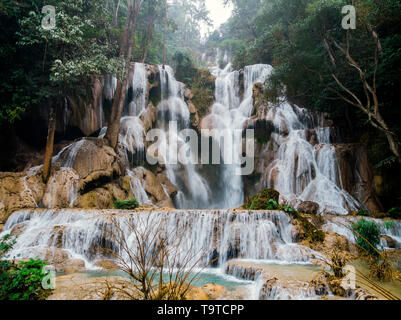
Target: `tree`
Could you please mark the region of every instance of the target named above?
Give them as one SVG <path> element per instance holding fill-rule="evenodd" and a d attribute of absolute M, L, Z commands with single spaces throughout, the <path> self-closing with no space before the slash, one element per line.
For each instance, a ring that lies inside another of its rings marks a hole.
<path fill-rule="evenodd" d="M 144 10 L 143 19 L 145 22 L 145 28 L 146 30 L 144 38 L 145 39 L 142 59 L 142 64 L 146 61 L 150 44 L 152 39 L 152 33 L 156 20 L 162 16 L 162 7 L 167 5 L 167 0 L 149 0 L 144 3 Z"/>
<path fill-rule="evenodd" d="M 48 126 L 48 132 L 43 172 L 43 181 L 47 182 L 51 169 L 51 159 L 53 155 L 54 134 L 56 127 L 56 109 L 62 109 L 64 97 L 77 91 L 82 83 L 88 82 L 93 75 L 99 75 L 109 72 L 115 72 L 119 67 L 119 60 L 112 57 L 112 53 L 107 45 L 108 40 L 107 35 L 110 26 L 107 18 L 109 14 L 106 8 L 107 0 L 86 2 L 84 6 L 81 0 L 65 1 L 53 1 L 45 2 L 56 7 L 56 28 L 48 30 L 41 27 L 42 14 L 32 10 L 27 16 L 20 20 L 19 45 L 29 47 L 43 47 L 43 55 L 42 71 L 48 78 L 47 85 L 43 85 L 40 90 L 45 97 L 51 102 L 50 107 Z M 42 1 L 36 1 L 35 6 Z M 99 20 L 99 16 L 106 18 Z"/>
<path fill-rule="evenodd" d="M 106 253 L 115 258 L 119 269 L 125 273 L 130 279 L 132 288 L 111 287 L 111 291 L 122 293 L 134 300 L 185 300 L 192 284 L 198 277 L 200 272 L 195 269 L 200 267 L 200 262 L 204 255 L 198 252 L 194 254 L 191 247 L 183 250 L 184 239 L 183 234 L 174 229 L 169 229 L 166 217 L 161 218 L 152 214 L 143 215 L 139 213 L 122 222 L 112 217 L 110 226 L 106 227 L 106 235 L 109 242 L 114 244 L 111 248 L 105 249 Z"/>
<path fill-rule="evenodd" d="M 399 69 L 401 62 L 401 53 L 397 48 L 401 43 L 400 3 L 388 0 L 379 1 L 365 0 L 353 1 L 357 14 L 357 25 L 355 30 L 343 30 L 342 25 L 342 7 L 350 4 L 344 0 L 279 0 L 261 1 L 260 5 L 248 6 L 252 1 L 232 0 L 234 7 L 234 15 L 222 28 L 221 44 L 236 41 L 244 42 L 233 51 L 235 68 L 242 68 L 245 64 L 268 63 L 274 66 L 275 70 L 269 82 L 270 90 L 273 96 L 282 92 L 285 86 L 287 96 L 291 101 L 309 108 L 324 112 L 330 112 L 332 118 L 354 136 L 359 132 L 379 130 L 383 135 L 381 139 L 388 147 L 385 153 L 381 152 L 380 157 L 385 157 L 387 152 L 393 154 L 391 158 L 401 163 L 399 136 L 401 128 L 395 120 L 401 115 L 395 103 L 396 98 L 393 92 L 401 83 L 393 70 Z M 252 21 L 252 30 L 245 24 L 239 21 Z"/>
<path fill-rule="evenodd" d="M 131 60 L 135 38 L 138 15 L 141 9 L 144 0 L 133 0 L 132 5 L 130 0 L 128 0 L 128 16 L 125 25 L 124 34 L 120 43 L 120 58 L 124 60 L 124 70 L 121 78 L 117 78 L 117 86 L 108 127 L 105 137 L 105 139 L 113 149 L 117 149 L 120 126 L 120 123 L 123 110 L 130 68 L 131 66 Z M 132 68 L 134 68 L 133 64 Z"/>

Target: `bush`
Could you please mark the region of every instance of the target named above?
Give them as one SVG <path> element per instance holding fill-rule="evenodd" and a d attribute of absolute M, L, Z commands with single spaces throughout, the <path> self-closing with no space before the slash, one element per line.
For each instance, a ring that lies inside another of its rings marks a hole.
<path fill-rule="evenodd" d="M 27 262 L 23 262 L 15 263 L 14 261 L 4 260 L 6 253 L 12 248 L 15 242 L 8 234 L 0 242 L 0 300 L 45 300 L 52 290 L 46 290 L 42 288 L 42 282 L 46 275 L 43 268 L 47 265 L 45 261 L 32 259 Z"/>
<path fill-rule="evenodd" d="M 359 216 L 365 216 L 365 217 L 369 216 L 369 211 L 365 210 L 359 210 L 358 213 Z"/>
<path fill-rule="evenodd" d="M 114 202 L 114 206 L 116 209 L 123 210 L 133 210 L 139 207 L 139 203 L 138 202 L 135 198 L 130 200 L 124 201 L 118 201 Z"/>
<path fill-rule="evenodd" d="M 359 247 L 360 247 L 373 256 L 377 256 L 378 254 L 377 250 L 380 243 L 380 234 L 381 234 L 379 226 L 373 221 L 369 221 L 364 219 L 360 219 L 357 223 L 353 224 L 353 230 L 357 232 L 357 243 Z"/>
<path fill-rule="evenodd" d="M 390 208 L 389 213 L 390 217 L 396 219 L 401 219 L 401 207 L 395 207 L 391 209 Z"/>

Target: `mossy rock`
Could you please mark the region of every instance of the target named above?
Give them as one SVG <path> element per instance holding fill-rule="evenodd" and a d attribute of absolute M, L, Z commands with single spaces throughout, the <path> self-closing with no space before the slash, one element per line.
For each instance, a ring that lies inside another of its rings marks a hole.
<path fill-rule="evenodd" d="M 280 194 L 279 192 L 273 189 L 265 189 L 261 191 L 257 194 L 257 195 L 249 199 L 248 200 L 245 205 L 245 208 L 255 210 L 266 210 L 269 200 L 273 200 L 274 202 L 278 203 Z"/>

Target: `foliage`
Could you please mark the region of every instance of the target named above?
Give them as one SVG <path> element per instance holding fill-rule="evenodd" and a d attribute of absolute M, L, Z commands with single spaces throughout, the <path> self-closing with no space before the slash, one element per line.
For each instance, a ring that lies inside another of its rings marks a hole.
<path fill-rule="evenodd" d="M 365 217 L 370 215 L 368 210 L 360 210 L 356 213 L 360 216 L 365 216 Z"/>
<path fill-rule="evenodd" d="M 191 53 L 188 51 L 176 51 L 172 58 L 173 65 L 175 70 L 175 75 L 177 80 L 191 86 L 197 72 Z"/>
<path fill-rule="evenodd" d="M 394 221 L 385 221 L 384 220 L 383 225 L 386 230 L 389 230 L 395 227 L 395 225 Z"/>
<path fill-rule="evenodd" d="M 380 234 L 381 234 L 379 226 L 373 221 L 369 221 L 364 219 L 360 219 L 357 223 L 353 224 L 352 228 L 357 234 L 357 245 L 368 253 L 373 256 L 377 256 L 378 254 L 377 250 L 380 243 Z"/>
<path fill-rule="evenodd" d="M 390 217 L 394 218 L 395 219 L 401 219 L 401 207 L 395 207 L 389 210 Z"/>
<path fill-rule="evenodd" d="M 139 204 L 137 200 L 135 199 L 129 199 L 131 200 L 123 201 L 116 201 L 114 202 L 114 206 L 116 209 L 123 210 L 133 210 L 139 207 Z"/>
<path fill-rule="evenodd" d="M 345 45 L 347 32 L 342 29 L 341 22 L 344 16 L 341 12 L 342 6 L 351 4 L 344 0 L 230 0 L 234 7 L 234 13 L 227 23 L 209 37 L 207 46 L 212 47 L 217 45 L 230 51 L 233 56 L 234 67 L 238 69 L 250 64 L 265 63 L 271 64 L 276 68 L 268 84 L 269 91 L 272 98 L 279 96 L 285 91 L 290 100 L 305 107 L 324 112 L 329 112 L 331 117 L 347 134 L 355 135 L 358 140 L 364 132 L 373 132 L 367 142 L 370 157 L 376 163 L 384 164 L 394 160 L 392 147 L 384 133 L 378 135 L 375 126 L 377 122 L 360 109 L 353 107 L 337 95 L 336 91 L 348 97 L 348 93 L 341 88 L 332 74 L 361 100 L 362 104 L 367 103 L 363 83 L 359 74 L 346 60 L 344 55 L 334 44 Z M 401 3 L 397 1 L 356 0 L 352 2 L 357 8 L 357 28 L 348 32 L 352 57 L 360 65 L 365 73 L 363 78 L 371 83 L 375 80 L 381 116 L 399 141 L 401 126 L 396 120 L 401 116 L 397 103 L 396 92 L 401 83 L 396 71 L 401 67 L 401 15 Z M 380 39 L 377 72 L 375 62 L 376 38 L 373 30 Z M 231 51 L 229 44 L 236 44 Z"/>
<path fill-rule="evenodd" d="M 45 299 L 51 292 L 42 288 L 42 281 L 46 275 L 43 268 L 47 265 L 45 261 L 30 259 L 29 261 L 17 263 L 9 260 L 5 260 L 5 256 L 12 248 L 16 241 L 9 235 L 7 235 L 0 240 L 0 300 L 40 300 Z"/>

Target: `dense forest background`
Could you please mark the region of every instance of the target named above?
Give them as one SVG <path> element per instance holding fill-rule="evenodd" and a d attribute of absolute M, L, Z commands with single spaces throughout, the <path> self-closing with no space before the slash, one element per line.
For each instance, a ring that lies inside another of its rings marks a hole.
<path fill-rule="evenodd" d="M 234 68 L 239 69 L 251 64 L 268 63 L 275 67 L 274 75 L 267 85 L 267 97 L 273 102 L 285 91 L 289 99 L 303 107 L 328 113 L 341 130 L 345 142 L 361 142 L 366 145 L 370 161 L 381 180 L 379 193 L 388 207 L 398 205 L 401 197 L 400 161 L 401 112 L 397 92 L 401 84 L 401 2 L 392 0 L 223 0 L 233 6 L 233 15 L 223 26 L 202 40 L 201 25 L 210 24 L 204 0 L 139 0 L 135 1 L 113 0 L 86 1 L 82 0 L 57 1 L 53 0 L 0 0 L 0 50 L 2 80 L 0 84 L 0 139 L 2 150 L 0 157 L 0 171 L 14 171 L 16 155 L 24 148 L 43 150 L 48 132 L 47 124 L 35 119 L 48 117 L 48 105 L 61 104 L 65 96 L 86 95 L 93 75 L 116 74 L 121 79 L 125 78 L 124 60 L 154 64 L 166 63 L 175 67 L 178 79 L 196 87 L 200 68 L 205 67 L 199 60 L 201 53 L 220 48 L 229 52 L 232 56 Z M 55 5 L 57 28 L 48 31 L 41 27 L 42 9 L 46 5 Z M 357 8 L 356 29 L 344 30 L 341 24 L 343 18 L 342 7 L 351 4 Z M 132 51 L 127 57 L 121 56 L 125 27 L 134 14 Z M 82 133 L 77 132 L 66 138 L 75 139 Z"/>

